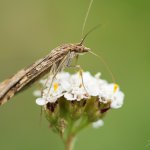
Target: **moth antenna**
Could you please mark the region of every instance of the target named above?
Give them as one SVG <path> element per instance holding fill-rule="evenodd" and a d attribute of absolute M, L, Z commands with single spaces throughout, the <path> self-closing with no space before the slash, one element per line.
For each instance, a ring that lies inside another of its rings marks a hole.
<path fill-rule="evenodd" d="M 93 2 L 93 0 L 91 0 L 86 14 L 83 24 L 82 29 L 81 37 L 82 39 L 83 35 L 85 27 L 89 13 Z"/>
<path fill-rule="evenodd" d="M 89 30 L 81 40 L 80 45 L 82 45 L 87 36 L 91 33 L 102 25 L 103 24 L 99 24 L 93 27 L 93 28 Z"/>
<path fill-rule="evenodd" d="M 104 65 L 111 76 L 113 82 L 116 83 L 115 77 L 114 76 L 109 66 L 103 58 L 103 57 L 95 53 L 90 50 L 89 53 L 90 53 L 95 56 L 99 58 Z"/>

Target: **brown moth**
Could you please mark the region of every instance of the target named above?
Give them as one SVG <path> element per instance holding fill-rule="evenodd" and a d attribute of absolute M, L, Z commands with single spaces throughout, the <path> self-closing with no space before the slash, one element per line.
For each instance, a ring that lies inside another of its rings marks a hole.
<path fill-rule="evenodd" d="M 61 71 L 65 68 L 70 65 L 71 59 L 80 54 L 82 54 L 88 52 L 90 49 L 81 44 L 65 44 L 63 45 L 58 47 L 52 50 L 50 54 L 49 54 L 45 57 L 37 61 L 33 64 L 30 66 L 26 68 L 21 70 L 13 76 L 10 78 L 4 81 L 0 84 L 0 105 L 4 104 L 6 102 L 13 96 L 17 93 L 28 87 L 40 78 L 42 77 L 53 69 L 53 74 L 54 78 L 57 74 L 57 73 Z"/>
<path fill-rule="evenodd" d="M 84 36 L 80 43 L 74 44 L 66 44 L 59 46 L 51 51 L 48 55 L 41 59 L 40 59 L 30 66 L 26 68 L 21 70 L 13 76 L 10 78 L 4 81 L 0 84 L 0 105 L 4 104 L 5 103 L 12 97 L 18 93 L 31 85 L 36 81 L 45 75 L 50 72 L 52 72 L 53 76 L 54 79 L 57 74 L 57 73 L 61 71 L 65 68 L 69 66 L 72 59 L 76 56 L 86 53 L 90 51 L 90 48 L 85 47 L 83 44 L 84 39 L 86 38 L 88 34 L 94 30 L 97 26 L 93 28 Z M 93 0 L 91 0 L 86 15 L 83 26 L 82 30 L 82 34 L 83 36 L 83 32 L 89 11 L 91 7 Z"/>

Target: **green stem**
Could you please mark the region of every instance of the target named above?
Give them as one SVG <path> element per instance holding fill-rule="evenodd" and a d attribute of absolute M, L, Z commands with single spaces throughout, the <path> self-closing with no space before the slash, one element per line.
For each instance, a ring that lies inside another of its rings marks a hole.
<path fill-rule="evenodd" d="M 74 140 L 75 140 L 73 135 L 69 135 L 69 136 L 65 142 L 65 150 L 73 150 L 74 148 Z"/>

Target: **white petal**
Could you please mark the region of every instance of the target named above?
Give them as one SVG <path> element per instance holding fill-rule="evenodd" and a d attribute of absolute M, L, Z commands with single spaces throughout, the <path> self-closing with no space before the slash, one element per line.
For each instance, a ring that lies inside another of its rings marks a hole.
<path fill-rule="evenodd" d="M 76 98 L 73 94 L 69 93 L 65 93 L 64 96 L 67 100 L 75 100 Z"/>
<path fill-rule="evenodd" d="M 120 90 L 119 92 L 118 90 L 117 95 L 115 95 L 114 99 L 113 99 L 111 104 L 111 108 L 117 109 L 121 107 L 122 107 L 124 99 L 124 95 Z"/>
<path fill-rule="evenodd" d="M 47 104 L 47 101 L 43 98 L 37 98 L 36 100 L 36 104 L 42 106 Z"/>
<path fill-rule="evenodd" d="M 99 71 L 96 75 L 95 73 L 95 78 L 99 79 L 101 75 L 101 73 Z"/>
<path fill-rule="evenodd" d="M 57 101 L 57 97 L 49 97 L 47 98 L 48 102 L 49 102 L 53 103 Z"/>
<path fill-rule="evenodd" d="M 64 91 L 70 91 L 71 89 L 71 83 L 70 85 L 69 81 L 63 80 L 65 81 L 61 81 L 61 85 Z"/>
<path fill-rule="evenodd" d="M 95 121 L 97 122 L 92 123 L 93 128 L 98 128 L 104 125 L 104 121 L 100 119 L 101 120 Z"/>

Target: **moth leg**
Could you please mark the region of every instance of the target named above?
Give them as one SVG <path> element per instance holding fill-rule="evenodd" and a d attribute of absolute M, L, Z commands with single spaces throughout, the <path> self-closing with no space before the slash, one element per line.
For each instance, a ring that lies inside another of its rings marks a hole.
<path fill-rule="evenodd" d="M 48 92 L 47 97 L 49 95 L 50 91 L 51 88 L 54 80 L 57 74 L 62 70 L 64 69 L 62 68 L 64 68 L 66 64 L 65 64 L 67 60 L 67 65 L 70 57 L 70 51 L 63 59 L 58 66 L 56 65 L 58 67 L 54 67 L 55 71 L 54 69 L 54 73 L 52 79 L 52 80 L 48 89 Z"/>
<path fill-rule="evenodd" d="M 41 96 L 43 96 L 43 91 L 46 87 L 47 84 L 49 80 L 51 75 L 53 74 L 54 70 L 56 64 L 55 64 L 52 66 L 47 79 L 46 80 L 46 81 L 43 86 L 41 90 Z M 42 122 L 42 118 L 44 109 L 41 105 L 40 114 L 40 125 Z"/>
<path fill-rule="evenodd" d="M 58 69 L 54 68 L 57 70 L 55 70 L 51 80 L 50 86 L 48 87 L 47 98 L 49 94 L 52 87 L 52 85 L 57 74 L 58 74 L 59 70 L 59 67 Z"/>
<path fill-rule="evenodd" d="M 84 83 L 83 74 L 83 70 L 79 65 L 77 67 L 79 68 L 79 72 L 81 79 L 81 83 L 82 81 L 81 87 L 82 85 L 84 89 L 87 94 L 88 95 L 89 95 Z"/>
<path fill-rule="evenodd" d="M 41 95 L 43 95 L 43 91 L 46 87 L 47 84 L 49 80 L 51 75 L 54 74 L 56 66 L 56 64 L 54 63 L 50 70 L 48 77 L 46 80 L 46 81 L 43 86 L 41 91 Z"/>
<path fill-rule="evenodd" d="M 85 86 L 83 76 L 83 70 L 80 65 L 77 65 L 73 66 L 68 66 L 66 67 L 73 68 L 77 69 L 81 78 L 81 83 L 82 81 L 81 85 L 81 87 L 82 85 L 84 89 L 87 94 L 88 95 L 89 95 Z"/>
<path fill-rule="evenodd" d="M 79 71 L 81 78 L 83 87 L 85 90 L 87 94 L 88 95 L 89 95 L 85 86 L 83 78 L 83 70 L 81 68 Z"/>
<path fill-rule="evenodd" d="M 69 60 L 66 66 L 69 68 L 73 68 L 77 69 L 80 75 L 82 83 L 81 86 L 82 84 L 84 88 L 86 92 L 87 92 L 87 91 L 84 84 L 83 78 L 83 74 L 82 71 L 83 73 L 82 69 L 83 70 L 80 65 L 77 65 L 78 60 L 79 56 L 80 55 L 76 55 L 75 58 L 75 65 L 71 65 L 70 66 L 71 62 L 70 60 L 72 59 Z"/>

